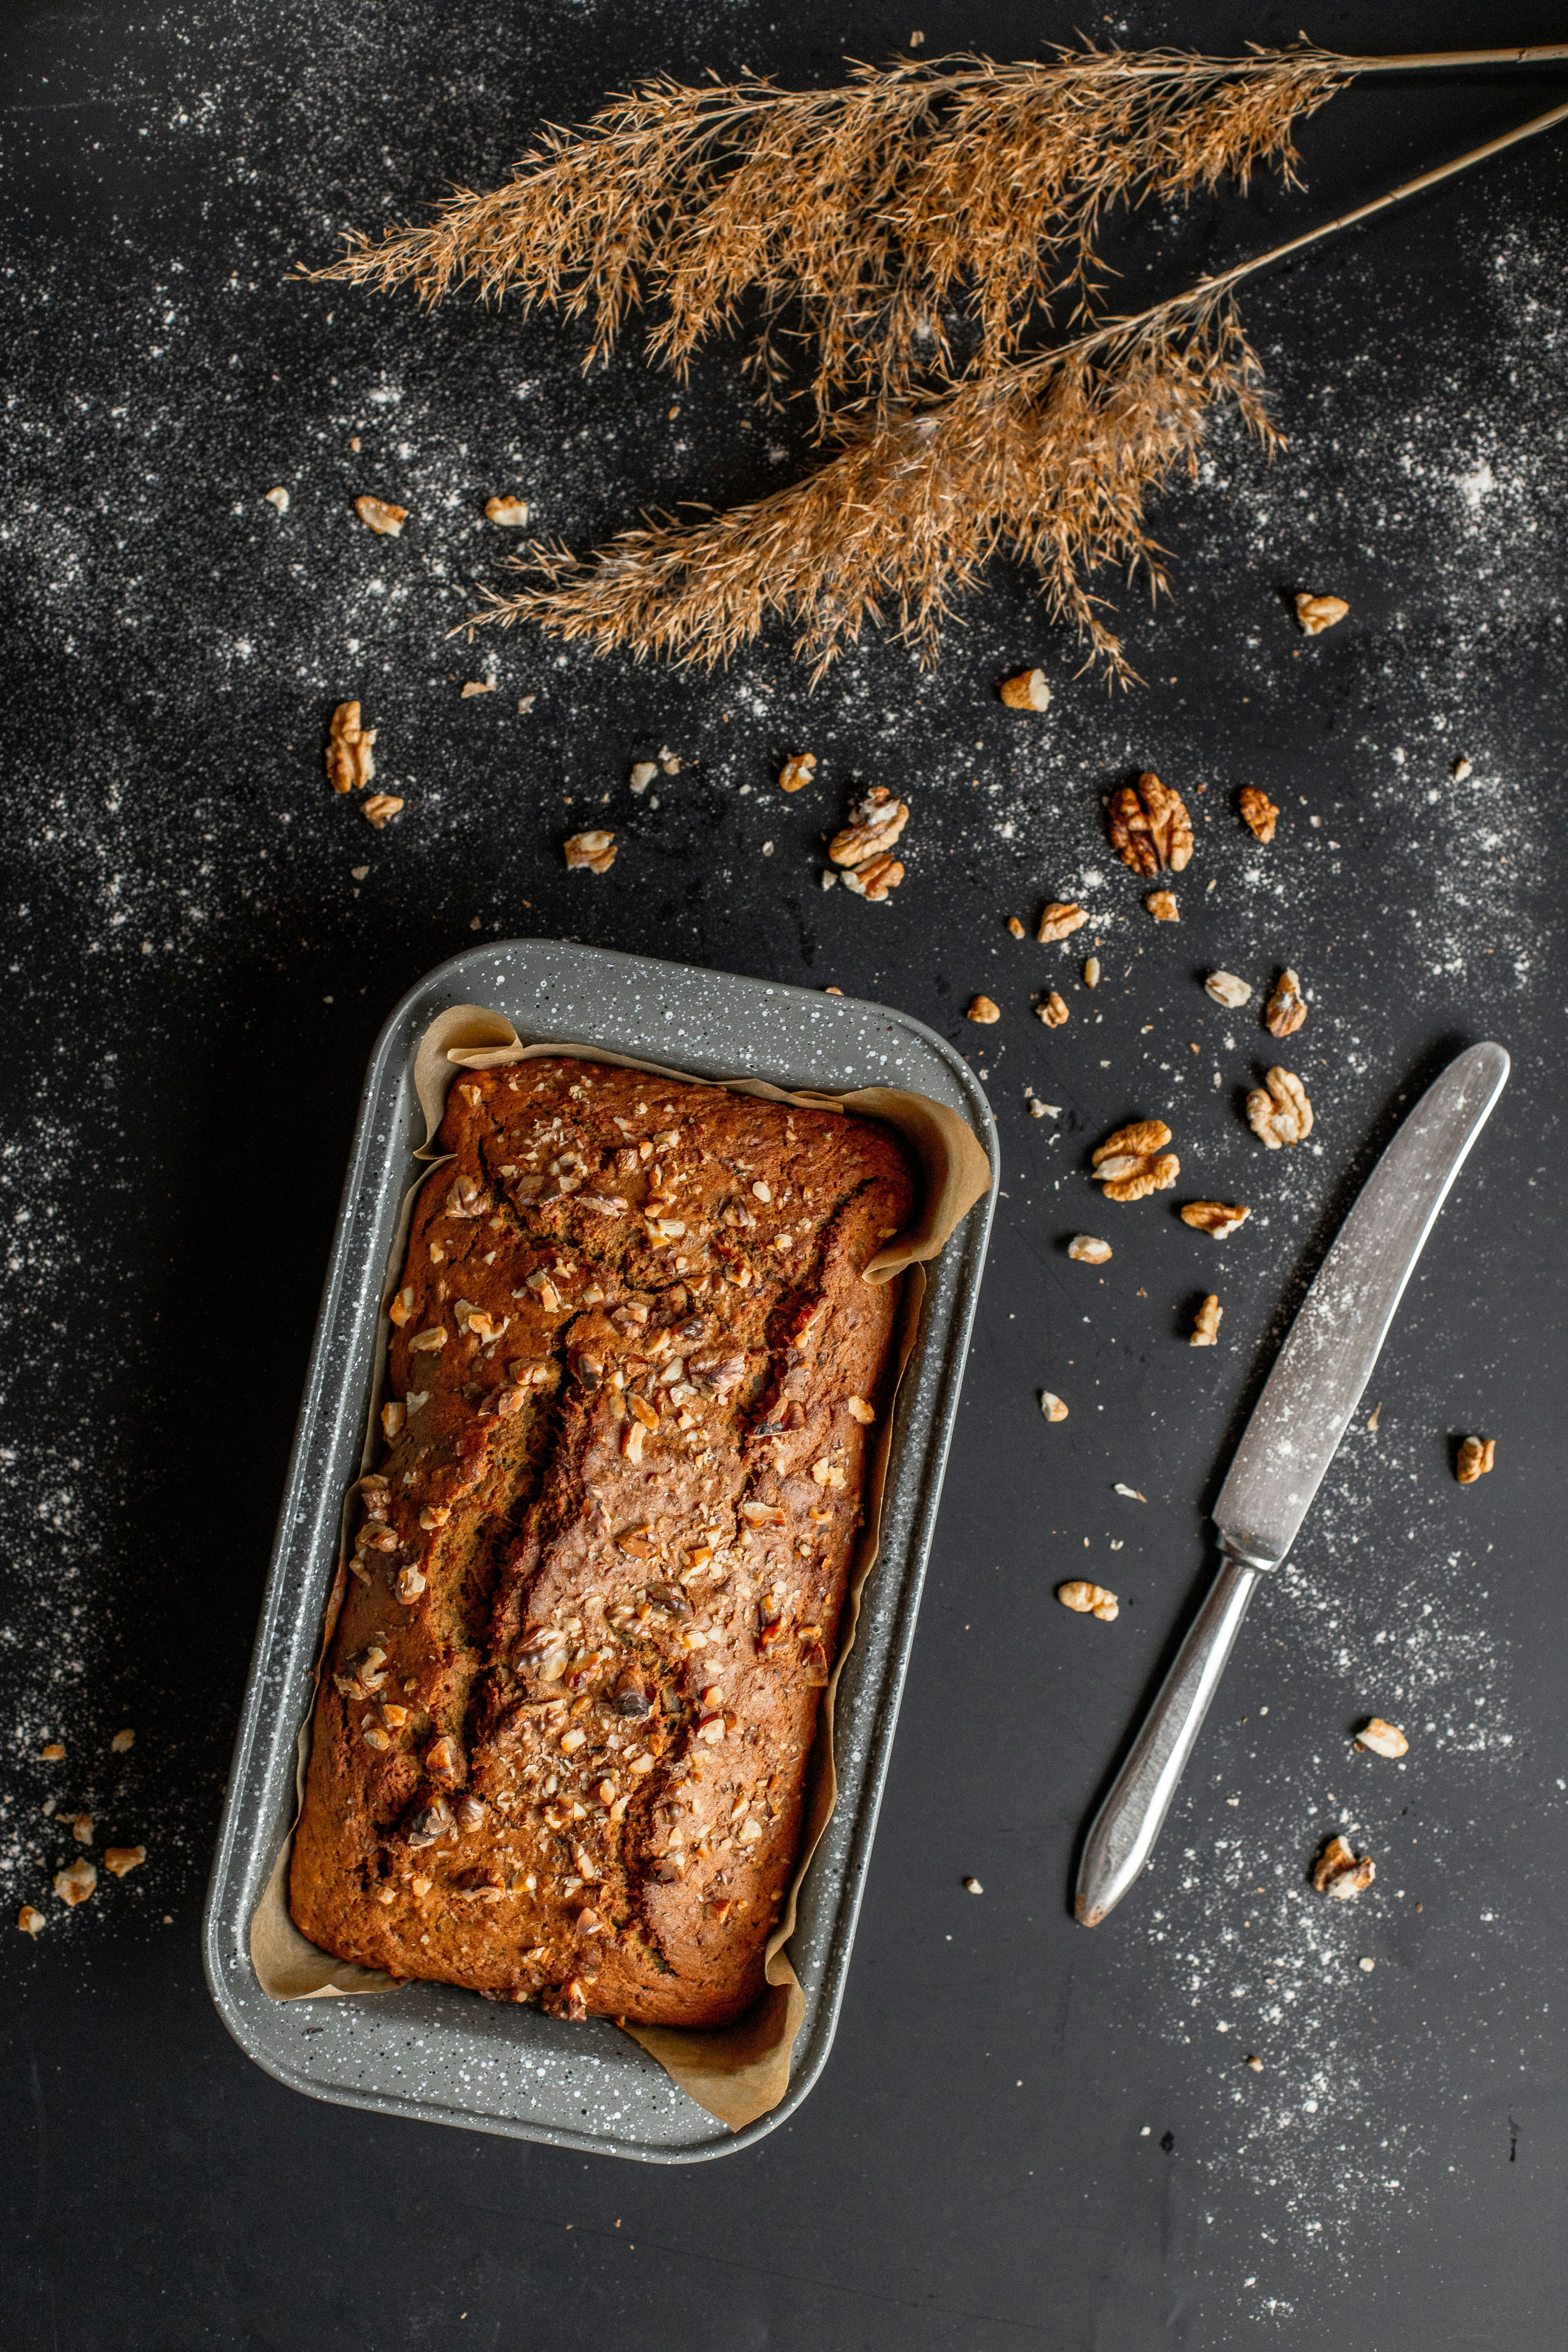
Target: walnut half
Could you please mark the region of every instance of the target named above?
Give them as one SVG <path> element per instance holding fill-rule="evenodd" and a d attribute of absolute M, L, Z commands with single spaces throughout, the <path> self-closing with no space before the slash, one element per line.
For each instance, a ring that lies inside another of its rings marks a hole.
<path fill-rule="evenodd" d="M 1264 1087 L 1252 1089 L 1246 1099 L 1248 1122 L 1261 1141 L 1270 1150 L 1300 1143 L 1313 1130 L 1313 1111 L 1301 1082 L 1295 1075 L 1277 1066 L 1267 1071 Z"/>
<path fill-rule="evenodd" d="M 1238 797 L 1239 813 L 1243 821 L 1260 844 L 1267 845 L 1272 843 L 1280 810 L 1264 792 L 1253 785 L 1241 788 Z"/>
<path fill-rule="evenodd" d="M 1163 1149 L 1171 1140 L 1171 1129 L 1161 1120 L 1138 1121 L 1113 1133 L 1091 1156 L 1095 1180 L 1104 1183 L 1106 1198 L 1121 1202 L 1137 1201 L 1153 1191 L 1170 1189 L 1181 1171 L 1178 1157 Z"/>
<path fill-rule="evenodd" d="M 1052 902 L 1047 904 L 1041 915 L 1036 935 L 1037 943 L 1049 943 L 1065 939 L 1089 920 L 1087 913 L 1077 902 Z"/>
<path fill-rule="evenodd" d="M 360 701 L 344 701 L 336 708 L 331 719 L 325 758 L 328 778 L 333 791 L 340 794 L 368 786 L 375 775 L 374 750 L 377 730 L 362 727 Z"/>
<path fill-rule="evenodd" d="M 1135 786 L 1123 786 L 1112 794 L 1110 804 L 1110 841 L 1124 863 L 1144 877 L 1152 878 L 1163 870 L 1183 871 L 1193 855 L 1194 835 L 1190 815 L 1179 795 L 1163 784 L 1156 773 L 1142 773 Z"/>
<path fill-rule="evenodd" d="M 1058 1588 L 1057 1597 L 1063 1605 L 1077 1613 L 1089 1613 L 1101 1622 L 1113 1622 L 1119 1614 L 1119 1603 L 1116 1596 L 1105 1588 L 1086 1580 L 1071 1580 Z"/>

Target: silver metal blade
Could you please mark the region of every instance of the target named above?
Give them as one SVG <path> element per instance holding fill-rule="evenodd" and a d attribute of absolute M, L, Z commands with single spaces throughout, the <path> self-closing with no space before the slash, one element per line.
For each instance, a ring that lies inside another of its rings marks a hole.
<path fill-rule="evenodd" d="M 1509 1077 L 1510 1056 L 1500 1045 L 1486 1042 L 1461 1052 L 1408 1114 L 1351 1209 L 1297 1316 L 1235 1455 L 1212 1516 L 1237 1553 L 1258 1566 L 1277 1565 L 1296 1535 L 1372 1372 L 1403 1291 L 1455 1178 Z"/>

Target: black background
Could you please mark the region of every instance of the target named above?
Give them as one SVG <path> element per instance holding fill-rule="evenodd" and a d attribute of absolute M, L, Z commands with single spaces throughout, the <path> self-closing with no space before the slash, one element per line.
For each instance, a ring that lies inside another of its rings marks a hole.
<path fill-rule="evenodd" d="M 975 0 L 912 16 L 870 5 L 13 6 L 2 259 L 6 374 L 6 1900 L 39 1902 L 50 1923 L 36 1944 L 6 1930 L 4 2051 L 6 2245 L 1 2340 L 94 2352 L 98 2347 L 1538 2347 L 1560 2341 L 1568 2113 L 1560 2020 L 1568 1661 L 1563 1653 L 1563 134 L 1550 137 L 1253 285 L 1243 299 L 1289 446 L 1272 467 L 1220 420 L 1202 478 L 1159 504 L 1176 593 L 1152 615 L 1135 596 L 1123 619 L 1145 687 L 1121 699 L 1077 676 L 1024 581 L 998 571 L 923 677 L 901 649 L 869 640 L 816 695 L 769 641 L 726 678 L 596 663 L 521 633 L 468 648 L 444 634 L 499 572 L 482 500 L 496 489 L 531 497 L 541 526 L 574 546 L 658 499 L 752 492 L 805 463 L 803 431 L 760 417 L 731 352 L 705 355 L 684 393 L 628 348 L 584 382 L 579 335 L 458 302 L 436 315 L 285 281 L 449 180 L 489 184 L 544 118 L 584 115 L 605 89 L 743 63 L 792 83 L 885 55 L 920 21 L 930 55 L 960 44 L 1007 58 L 1073 34 L 1072 14 Z M 820 2085 L 790 2125 L 752 2151 L 693 2170 L 586 2160 L 309 2103 L 270 2083 L 228 2043 L 203 1987 L 196 1931 L 209 1853 L 358 1085 L 390 1003 L 476 931 L 571 937 L 882 998 L 941 1027 L 989 1074 L 1005 1175 L 977 1339 L 837 2046 Z M 1258 1603 L 1152 1875 L 1092 1937 L 1066 1910 L 1076 1832 L 1205 1562 L 1203 1511 L 1282 1303 L 1420 1079 L 1459 1043 L 1499 1036 L 1514 1076 L 1413 1286 L 1354 1430 L 1287 1568 Z M 1184 219 L 1143 219 L 1125 248 L 1129 302 L 1323 216 L 1563 96 L 1564 78 L 1512 71 L 1393 79 L 1342 95 L 1301 133 L 1307 190 L 1267 177 Z M 1267 1157 L 1238 1113 L 1272 1055 L 1254 1006 L 1233 1020 L 1201 994 L 1215 962 L 1266 982 L 1286 961 L 1314 992 L 1289 1050 L 1318 1111 L 1315 1146 Z M 1199 816 L 1181 925 L 1156 931 L 1103 844 L 1102 794 L 1147 764 L 1184 791 Z M 1084 1181 L 1087 1148 L 1129 1115 L 1164 1115 L 1187 1164 L 1178 1197 L 1250 1201 L 1251 1223 L 1216 1250 L 1166 1199 L 1101 1207 Z M 817 888 L 820 836 L 858 781 L 906 793 L 909 878 L 887 908 Z M 1324 43 L 1382 49 L 1561 36 L 1543 7 L 1324 7 L 1307 28 Z M 381 776 L 408 807 L 375 836 L 322 782 L 327 713 L 358 693 L 380 730 Z M 1279 8 L 1142 6 L 1092 29 L 1127 42 L 1231 49 L 1295 37 Z M 94 1811 L 96 1843 L 144 1841 L 149 1860 L 68 1916 L 48 1877 L 76 1849 L 43 1805 Z M 1082 895 L 1107 977 L 1093 1000 L 1069 951 L 1015 944 L 1001 928 L 1049 896 Z M 1327 1907 L 1302 1874 L 1342 1820 L 1379 1878 L 1359 1906 Z M 562 835 L 605 805 L 624 847 L 604 879 L 566 874 Z M 1050 1597 L 1063 1576 L 1092 1573 L 1121 1593 L 1114 1627 L 1070 1618 Z M 994 682 L 1042 659 L 1057 693 L 1045 719 L 1016 719 Z M 654 807 L 626 790 L 632 759 L 668 744 L 684 769 Z M 1309 644 L 1289 614 L 1299 587 L 1345 595 L 1351 617 Z M 399 542 L 373 539 L 348 502 L 363 489 L 401 500 L 415 518 Z M 1262 783 L 1286 813 L 1259 853 L 1234 816 L 1240 784 Z M 1368 1712 L 1412 1737 L 1403 1769 L 1351 1751 Z M 1458 1433 L 1499 1440 L 1490 1480 L 1459 1489 Z M 1221 1346 L 1185 1344 L 1194 1298 L 1213 1286 L 1226 1309 Z M 779 756 L 810 748 L 817 787 L 788 802 L 773 786 Z M 1080 1226 L 1116 1245 L 1102 1278 L 1064 1239 Z M 1045 1033 L 1030 1004 L 1058 982 L 1073 1005 Z M 962 1010 L 982 987 L 1005 1009 L 982 1033 Z"/>

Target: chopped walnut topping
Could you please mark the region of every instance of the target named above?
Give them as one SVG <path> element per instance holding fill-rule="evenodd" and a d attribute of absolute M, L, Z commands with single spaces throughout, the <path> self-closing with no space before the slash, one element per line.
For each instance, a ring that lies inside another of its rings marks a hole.
<path fill-rule="evenodd" d="M 378 793 L 370 795 L 361 805 L 361 813 L 373 828 L 378 830 L 384 829 L 387 823 L 401 813 L 405 803 L 402 797 L 385 793 Z"/>
<path fill-rule="evenodd" d="M 841 877 L 847 889 L 872 903 L 883 903 L 904 878 L 905 869 L 900 862 L 889 856 L 871 857 L 855 869 L 845 871 Z M 831 876 L 824 874 L 825 882 L 833 879 Z"/>
<path fill-rule="evenodd" d="M 1299 1076 L 1277 1066 L 1266 1072 L 1265 1087 L 1251 1090 L 1247 1097 L 1247 1116 L 1255 1134 L 1271 1150 L 1301 1143 L 1311 1131 L 1314 1123 L 1312 1108 Z"/>
<path fill-rule="evenodd" d="M 1315 635 L 1336 625 L 1347 615 L 1350 609 L 1348 602 L 1337 596 L 1302 593 L 1296 594 L 1295 603 L 1298 622 L 1305 635 Z"/>
<path fill-rule="evenodd" d="M 1357 1858 L 1343 1837 L 1336 1833 L 1324 1844 L 1313 1870 L 1312 1884 L 1317 1891 L 1336 1900 L 1348 1900 L 1363 1892 L 1375 1878 L 1375 1866 L 1369 1854 Z"/>
<path fill-rule="evenodd" d="M 1109 1262 L 1113 1254 L 1111 1245 L 1103 1240 L 1086 1234 L 1078 1234 L 1068 1244 L 1068 1255 L 1070 1259 L 1098 1265 Z"/>
<path fill-rule="evenodd" d="M 1063 1605 L 1077 1613 L 1089 1613 L 1102 1622 L 1114 1622 L 1119 1613 L 1119 1603 L 1116 1596 L 1107 1589 L 1087 1580 L 1071 1580 L 1058 1588 L 1056 1596 Z"/>
<path fill-rule="evenodd" d="M 1358 1749 L 1366 1749 L 1386 1759 L 1396 1759 L 1408 1752 L 1409 1741 L 1401 1730 L 1379 1717 L 1373 1717 L 1363 1725 L 1356 1737 L 1355 1744 Z"/>
<path fill-rule="evenodd" d="M 507 528 L 520 528 L 529 523 L 531 510 L 528 501 L 517 496 L 493 496 L 487 500 L 484 510 L 487 519 L 496 525 Z"/>
<path fill-rule="evenodd" d="M 1159 890 L 1149 895 L 1145 901 L 1147 909 L 1157 922 L 1178 922 L 1180 919 L 1178 904 L 1173 893 L 1167 890 Z"/>
<path fill-rule="evenodd" d="M 1223 1240 L 1239 1228 L 1251 1213 L 1249 1207 L 1239 1205 L 1231 1206 L 1212 1201 L 1198 1201 L 1184 1205 L 1179 1212 L 1182 1221 L 1188 1225 L 1209 1234 L 1216 1240 Z"/>
<path fill-rule="evenodd" d="M 25 1904 L 19 1907 L 16 1923 L 20 1931 L 36 1937 L 47 1925 L 45 1915 L 30 1905 Z"/>
<path fill-rule="evenodd" d="M 337 705 L 331 720 L 325 759 L 327 775 L 332 790 L 341 794 L 367 786 L 374 780 L 375 770 L 373 749 L 377 730 L 361 726 L 362 707 L 357 699 Z"/>
<path fill-rule="evenodd" d="M 449 1342 L 450 1335 L 443 1324 L 425 1328 L 413 1336 L 408 1341 L 409 1352 L 437 1352 L 445 1349 Z"/>
<path fill-rule="evenodd" d="M 874 858 L 884 857 L 903 832 L 910 814 L 907 803 L 894 800 L 885 786 L 874 786 L 850 808 L 850 823 L 833 836 L 827 852 L 833 864 L 841 867 L 862 868 Z"/>
<path fill-rule="evenodd" d="M 1249 1001 L 1252 992 L 1249 985 L 1234 974 L 1220 970 L 1209 974 L 1204 984 L 1205 992 L 1214 1001 L 1230 1009 L 1239 1009 Z"/>
<path fill-rule="evenodd" d="M 1041 668 L 1033 667 L 1004 680 L 999 687 L 1000 698 L 1007 708 L 1021 710 L 1044 711 L 1051 701 L 1051 691 Z"/>
<path fill-rule="evenodd" d="M 384 1435 L 388 1444 L 394 1443 L 405 1424 L 406 1406 L 404 1402 L 394 1400 L 384 1405 L 381 1412 L 381 1420 Z"/>
<path fill-rule="evenodd" d="M 1293 970 L 1285 968 L 1264 1008 L 1264 1024 L 1273 1036 L 1280 1038 L 1292 1034 L 1303 1025 L 1308 1014 L 1308 1007 L 1300 990 L 1299 977 Z"/>
<path fill-rule="evenodd" d="M 1467 1436 L 1458 1448 L 1456 1474 L 1458 1483 L 1469 1485 L 1493 1470 L 1495 1459 L 1496 1441 L 1489 1439 L 1483 1440 L 1474 1436 Z"/>
<path fill-rule="evenodd" d="M 408 517 L 408 509 L 368 495 L 357 498 L 353 502 L 355 510 L 363 523 L 376 534 L 395 537 L 399 536 Z"/>
<path fill-rule="evenodd" d="M 603 875 L 613 864 L 618 851 L 614 832 L 599 829 L 590 829 L 570 836 L 563 845 L 566 864 L 569 869 L 582 868 Z"/>
<path fill-rule="evenodd" d="M 979 993 L 972 1001 L 967 1010 L 966 1017 L 972 1022 L 983 1024 L 993 1024 L 1001 1019 L 1000 1008 L 987 996 Z"/>
<path fill-rule="evenodd" d="M 1138 1121 L 1114 1132 L 1092 1155 L 1094 1179 L 1105 1184 L 1105 1198 L 1121 1202 L 1133 1202 L 1154 1191 L 1171 1188 L 1181 1170 L 1178 1157 L 1163 1149 L 1171 1140 L 1171 1129 L 1161 1120 Z"/>
<path fill-rule="evenodd" d="M 1190 1336 L 1190 1344 L 1195 1347 L 1210 1347 L 1216 1344 L 1218 1328 L 1223 1313 L 1216 1296 L 1211 1293 L 1203 1300 L 1196 1316 L 1193 1331 Z"/>
<path fill-rule="evenodd" d="M 865 1398 L 852 1394 L 847 1401 L 847 1409 L 852 1418 L 863 1425 L 868 1426 L 874 1423 L 877 1417 L 875 1410 Z"/>
<path fill-rule="evenodd" d="M 1065 939 L 1089 920 L 1086 911 L 1076 902 L 1051 901 L 1047 904 L 1040 917 L 1036 936 L 1038 943 L 1049 943 Z"/>
<path fill-rule="evenodd" d="M 1194 852 L 1194 835 L 1190 817 L 1181 796 L 1163 785 L 1156 774 L 1142 773 L 1136 785 L 1123 786 L 1112 794 L 1110 805 L 1110 841 L 1125 864 L 1149 879 L 1166 868 L 1178 873 L 1185 868 Z"/>
<path fill-rule="evenodd" d="M 1280 810 L 1260 788 L 1245 785 L 1238 793 L 1238 808 L 1242 820 L 1260 844 L 1267 845 L 1273 841 Z"/>
<path fill-rule="evenodd" d="M 403 1606 L 412 1606 L 426 1591 L 427 1580 L 420 1570 L 412 1565 L 406 1565 L 400 1570 L 395 1581 L 394 1589 L 396 1599 Z"/>
<path fill-rule="evenodd" d="M 1098 957 L 1091 955 L 1086 960 L 1082 969 L 1083 985 L 1091 990 L 1097 989 L 1101 976 L 1101 965 Z"/>
<path fill-rule="evenodd" d="M 1048 1390 L 1041 1391 L 1041 1408 L 1044 1417 L 1052 1423 L 1060 1423 L 1068 1417 L 1069 1409 L 1060 1397 Z"/>
<path fill-rule="evenodd" d="M 1047 1027 L 1054 1028 L 1064 1024 L 1069 1017 L 1069 1008 L 1059 992 L 1052 991 L 1035 1009 L 1037 1016 Z"/>
<path fill-rule="evenodd" d="M 69 1906 L 74 1907 L 86 1901 L 95 1891 L 99 1880 L 96 1866 L 83 1858 L 79 1858 L 68 1866 L 56 1873 L 53 1881 L 55 1895 Z"/>
<path fill-rule="evenodd" d="M 796 793 L 813 782 L 818 763 L 816 755 L 808 752 L 790 754 L 784 761 L 777 778 L 780 788 L 788 794 Z"/>
<path fill-rule="evenodd" d="M 105 1867 L 114 1875 L 122 1878 L 132 1870 L 142 1864 L 146 1859 L 146 1847 L 138 1843 L 134 1846 L 110 1846 L 106 1849 L 104 1854 Z"/>

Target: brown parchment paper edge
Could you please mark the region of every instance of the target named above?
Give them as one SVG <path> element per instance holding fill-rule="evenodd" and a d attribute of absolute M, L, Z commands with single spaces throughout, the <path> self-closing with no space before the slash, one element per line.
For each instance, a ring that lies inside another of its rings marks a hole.
<path fill-rule="evenodd" d="M 862 1277 L 880 1284 L 905 1276 L 896 1335 L 896 1374 L 867 1486 L 868 1517 L 847 1588 L 835 1665 L 818 1714 L 801 1844 L 784 1911 L 764 1948 L 764 1990 L 751 2011 L 731 2027 L 717 2029 L 623 2027 L 705 2111 L 736 2131 L 778 2105 L 787 2089 L 791 2059 L 806 2003 L 785 1949 L 795 1929 L 799 1889 L 837 1801 L 832 1722 L 838 1682 L 855 1637 L 863 1590 L 877 1559 L 896 1399 L 914 1346 L 925 1286 L 923 1264 L 938 1255 L 960 1221 L 991 1185 L 988 1156 L 966 1122 L 945 1106 L 909 1090 L 870 1087 L 839 1095 L 783 1089 L 753 1077 L 718 1082 L 593 1046 L 552 1040 L 525 1046 L 508 1017 L 483 1006 L 451 1006 L 428 1025 L 416 1050 L 413 1082 L 427 1129 L 416 1158 L 439 1163 L 431 1147 L 458 1071 L 564 1056 L 639 1070 L 685 1085 L 711 1086 L 777 1102 L 879 1118 L 900 1132 L 917 1155 L 923 1181 L 916 1220 L 869 1263 Z M 295 1816 L 249 1923 L 250 1957 L 262 1991 L 277 2001 L 397 1990 L 396 1979 L 327 1955 L 300 1933 L 288 1912 L 288 1875 L 315 1712 L 314 1692 L 297 1742 Z M 390 1325 L 384 1314 L 405 1252 L 413 1202 L 431 1170 L 406 1194 L 391 1249 L 362 1467 L 373 1455 Z M 341 1540 L 339 1563 L 326 1610 L 314 1680 L 319 1685 L 342 1601 L 347 1545 Z M 344 1534 L 352 1494 L 344 1499 Z"/>

